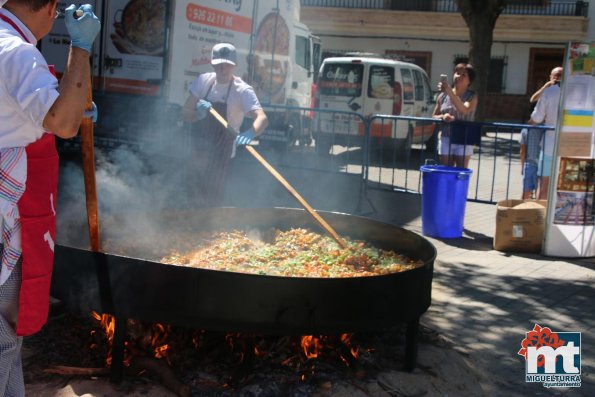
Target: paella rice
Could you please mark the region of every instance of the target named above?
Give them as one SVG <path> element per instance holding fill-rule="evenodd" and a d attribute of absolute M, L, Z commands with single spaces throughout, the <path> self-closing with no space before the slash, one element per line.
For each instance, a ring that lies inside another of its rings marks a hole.
<path fill-rule="evenodd" d="M 340 277 L 357 277 L 389 274 L 413 269 L 422 265 L 422 261 L 414 260 L 390 250 L 377 249 L 362 241 L 345 239 L 348 248 L 341 248 L 332 238 L 304 229 L 297 228 L 284 231 L 274 229 L 271 236 L 263 239 L 262 235 L 238 230 L 215 233 L 206 238 L 202 236 L 200 246 L 181 252 L 173 252 L 159 260 L 163 263 L 216 270 L 277 276 L 333 278 Z"/>

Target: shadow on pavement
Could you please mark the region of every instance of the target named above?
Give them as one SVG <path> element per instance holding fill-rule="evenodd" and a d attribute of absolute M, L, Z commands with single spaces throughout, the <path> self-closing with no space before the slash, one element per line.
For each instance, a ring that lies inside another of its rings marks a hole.
<path fill-rule="evenodd" d="M 543 388 L 540 384 L 525 383 L 524 375 L 525 367 L 524 359 L 517 354 L 526 333 L 536 324 L 550 327 L 553 332 L 582 331 L 582 362 L 583 386 L 572 395 L 595 395 L 595 386 L 589 375 L 595 371 L 595 363 L 593 359 L 595 339 L 591 332 L 584 332 L 595 328 L 595 317 L 584 312 L 585 308 L 592 307 L 592 301 L 595 297 L 595 287 L 592 282 L 563 279 L 552 269 L 548 275 L 533 276 L 523 271 L 524 264 L 519 264 L 518 270 L 513 269 L 507 274 L 495 274 L 489 270 L 489 266 L 462 262 L 458 263 L 440 263 L 434 273 L 434 287 L 452 299 L 433 299 L 431 308 L 424 318 L 426 324 L 439 324 L 438 328 L 465 350 L 472 352 L 486 352 L 477 356 L 496 379 L 507 379 L 508 386 L 527 395 L 539 392 L 543 395 L 557 394 L 560 390 Z M 492 266 L 501 266 L 500 262 Z"/>
<path fill-rule="evenodd" d="M 481 251 L 489 251 L 493 250 L 493 238 L 490 236 L 464 228 L 463 231 L 463 237 L 459 238 L 439 239 L 443 244 L 454 247 L 461 248 L 466 250 Z"/>

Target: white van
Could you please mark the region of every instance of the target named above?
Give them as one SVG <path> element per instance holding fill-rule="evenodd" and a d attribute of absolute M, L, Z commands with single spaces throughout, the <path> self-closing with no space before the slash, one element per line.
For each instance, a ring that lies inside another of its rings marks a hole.
<path fill-rule="evenodd" d="M 425 117 L 432 117 L 435 104 L 428 77 L 424 70 L 415 64 L 390 59 L 363 57 L 331 57 L 324 60 L 321 66 L 316 89 L 316 104 L 315 122 L 313 131 L 318 153 L 327 154 L 333 145 L 354 146 L 361 146 L 364 133 L 364 118 L 374 115 L 387 115 Z M 371 128 L 371 137 L 384 145 L 406 150 L 413 144 L 424 143 L 428 146 L 435 145 L 435 124 L 429 121 L 394 120 L 383 118 L 373 120 Z"/>

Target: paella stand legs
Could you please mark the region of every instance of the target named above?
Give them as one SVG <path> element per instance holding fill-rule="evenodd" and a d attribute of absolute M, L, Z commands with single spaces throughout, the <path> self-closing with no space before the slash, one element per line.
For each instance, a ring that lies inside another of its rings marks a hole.
<path fill-rule="evenodd" d="M 125 337 L 127 333 L 127 321 L 126 316 L 120 315 L 115 317 L 115 321 L 114 336 L 112 344 L 112 358 L 110 376 L 111 383 L 119 383 L 123 380 L 124 370 Z"/>
<path fill-rule="evenodd" d="M 405 343 L 405 371 L 412 372 L 415 367 L 416 363 L 418 346 L 419 336 L 418 332 L 419 326 L 419 317 L 417 317 L 407 322 L 406 328 Z"/>

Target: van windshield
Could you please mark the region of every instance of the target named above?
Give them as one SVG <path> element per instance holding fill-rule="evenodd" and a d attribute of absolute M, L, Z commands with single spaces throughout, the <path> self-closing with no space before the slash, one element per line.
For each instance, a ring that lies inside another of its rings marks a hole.
<path fill-rule="evenodd" d="M 362 80 L 364 68 L 362 64 L 341 63 L 329 64 L 324 65 L 322 73 L 319 77 L 318 89 L 321 95 L 340 96 L 355 97 L 361 95 L 362 89 Z"/>

